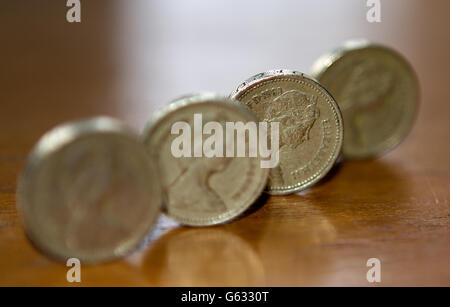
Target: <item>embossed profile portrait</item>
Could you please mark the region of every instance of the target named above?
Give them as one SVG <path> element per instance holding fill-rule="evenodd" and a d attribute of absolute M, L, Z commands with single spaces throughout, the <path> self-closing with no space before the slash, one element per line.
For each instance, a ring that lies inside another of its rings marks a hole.
<path fill-rule="evenodd" d="M 225 203 L 219 195 L 210 184 L 211 177 L 214 175 L 224 171 L 229 165 L 232 160 L 231 158 L 180 158 L 176 159 L 181 172 L 170 185 L 166 189 L 167 200 L 169 208 L 188 209 L 191 211 L 206 212 L 225 212 L 227 208 Z"/>
<path fill-rule="evenodd" d="M 340 97 L 340 106 L 343 113 L 346 118 L 345 122 L 349 127 L 348 131 L 351 135 L 353 140 L 361 143 L 363 140 L 362 131 L 363 133 L 363 121 L 357 119 L 362 114 L 367 113 L 374 117 L 374 112 L 382 111 L 388 104 L 387 98 L 394 86 L 394 76 L 392 72 L 383 66 L 373 62 L 364 61 L 357 64 L 350 74 L 347 81 L 344 85 Z"/>
<path fill-rule="evenodd" d="M 271 104 L 267 107 L 263 121 L 280 123 L 280 147 L 287 146 L 295 148 L 309 139 L 309 133 L 315 122 L 319 118 L 320 112 L 317 106 L 316 97 L 296 90 L 290 90 L 275 98 Z"/>
<path fill-rule="evenodd" d="M 280 122 L 279 129 L 280 134 L 279 145 L 280 150 L 287 148 L 294 149 L 309 140 L 310 131 L 320 115 L 320 111 L 317 105 L 316 97 L 297 90 L 290 90 L 280 95 L 271 102 L 266 109 L 265 115 L 263 120 L 269 122 Z M 281 164 L 271 170 L 269 174 L 269 179 L 272 184 L 284 184 L 286 174 L 281 169 Z"/>
<path fill-rule="evenodd" d="M 165 192 L 167 205 L 168 209 L 183 210 L 188 210 L 193 213 L 196 212 L 204 214 L 217 213 L 225 212 L 227 209 L 226 204 L 212 184 L 212 177 L 220 174 L 226 170 L 232 162 L 232 158 L 222 157 L 183 157 L 175 158 L 171 153 L 170 146 L 171 142 L 164 142 L 166 148 L 162 148 L 160 155 L 165 157 L 163 159 L 166 168 L 170 174 L 170 178 L 167 177 Z M 194 123 L 191 118 L 183 120 L 188 123 L 192 127 L 194 127 Z M 209 115 L 215 120 L 224 116 L 214 115 Z"/>
<path fill-rule="evenodd" d="M 57 194 L 65 205 L 66 213 L 70 218 L 65 223 L 65 230 L 66 244 L 73 248 L 89 248 L 98 247 L 99 241 L 103 245 L 113 244 L 117 239 L 127 236 L 135 221 L 136 214 L 131 213 L 130 219 L 124 219 L 122 215 L 126 214 L 127 202 L 129 198 L 135 191 L 132 178 L 128 178 L 127 170 L 121 167 L 113 167 L 115 160 L 123 159 L 124 155 L 120 152 L 111 153 L 109 147 L 101 144 L 89 144 L 92 146 L 84 151 L 76 151 L 71 155 L 67 155 L 62 162 L 67 172 L 63 172 L 56 185 Z M 55 216 L 60 211 L 55 210 Z"/>

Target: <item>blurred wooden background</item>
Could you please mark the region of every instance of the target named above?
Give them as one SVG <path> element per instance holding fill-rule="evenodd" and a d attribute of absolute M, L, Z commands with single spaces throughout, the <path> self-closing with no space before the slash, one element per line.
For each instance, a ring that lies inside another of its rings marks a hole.
<path fill-rule="evenodd" d="M 388 155 L 373 161 L 345 162 L 317 187 L 296 195 L 266 198 L 264 207 L 234 223 L 211 228 L 183 228 L 163 217 L 143 248 L 123 260 L 96 266 L 82 267 L 82 285 L 354 285 L 369 286 L 366 277 L 368 259 L 375 257 L 382 261 L 382 285 L 450 285 L 450 85 L 450 21 L 448 17 L 450 2 L 443 0 L 413 0 L 381 1 L 381 23 L 369 23 L 366 19 L 367 6 L 365 0 L 275 1 L 199 1 L 81 1 L 81 23 L 67 23 L 66 0 L 43 0 L 37 1 L 7 0 L 0 4 L 0 285 L 67 285 L 65 265 L 48 259 L 36 250 L 25 237 L 15 206 L 16 180 L 31 147 L 46 130 L 67 120 L 102 114 L 118 117 L 140 131 L 154 110 L 178 96 L 205 90 L 226 95 L 243 80 L 256 73 L 271 69 L 288 68 L 308 72 L 315 59 L 347 39 L 364 37 L 397 49 L 409 60 L 417 72 L 421 83 L 421 104 L 416 124 L 406 141 Z"/>

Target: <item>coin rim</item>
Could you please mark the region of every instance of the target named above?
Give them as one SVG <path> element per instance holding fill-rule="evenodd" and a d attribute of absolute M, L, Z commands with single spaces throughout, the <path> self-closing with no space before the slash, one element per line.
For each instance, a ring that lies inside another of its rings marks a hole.
<path fill-rule="evenodd" d="M 238 103 L 227 98 L 210 92 L 206 92 L 200 94 L 187 96 L 172 102 L 159 110 L 150 118 L 141 135 L 141 139 L 144 144 L 148 148 L 151 133 L 166 117 L 180 110 L 191 106 L 205 104 L 214 104 L 228 108 L 235 108 L 236 111 L 240 112 L 250 120 L 258 123 L 256 116 L 247 108 Z M 269 169 L 262 168 L 263 171 L 261 180 L 256 184 L 256 193 L 252 194 L 248 200 L 242 202 L 243 205 L 234 210 L 226 212 L 212 218 L 185 218 L 173 215 L 164 210 L 164 214 L 182 224 L 190 226 L 210 226 L 229 222 L 234 220 L 252 206 L 262 193 L 267 183 L 269 173 Z M 159 165 L 158 165 L 158 171 L 163 172 Z M 152 155 L 151 149 L 148 149 L 150 155 Z"/>
<path fill-rule="evenodd" d="M 37 174 L 43 162 L 49 159 L 74 141 L 93 134 L 104 135 L 113 135 L 126 138 L 131 141 L 140 144 L 138 136 L 133 130 L 118 120 L 104 116 L 100 116 L 76 121 L 72 121 L 62 124 L 56 126 L 42 135 L 38 141 L 33 147 L 27 158 L 24 168 L 18 178 L 16 196 L 16 206 L 27 236 L 31 241 L 35 247 L 54 259 L 63 261 L 76 256 L 83 264 L 90 264 L 110 261 L 125 256 L 138 248 L 140 244 L 150 231 L 156 222 L 160 214 L 161 203 L 157 204 L 158 208 L 154 217 L 148 220 L 146 225 L 140 228 L 140 232 L 130 237 L 130 239 L 110 250 L 111 254 L 107 252 L 95 253 L 92 256 L 85 252 L 77 253 L 73 255 L 66 254 L 67 248 L 60 250 L 57 246 L 47 243 L 47 240 L 39 234 L 39 226 L 34 223 L 32 218 L 28 212 L 32 206 L 36 206 L 30 196 L 29 189 L 34 185 L 32 181 Z M 155 168 L 149 159 L 149 168 L 153 171 Z M 54 137 L 64 131 L 69 132 L 58 137 Z M 159 183 L 154 183 L 158 190 Z M 44 143 L 51 142 L 49 147 Z M 142 153 L 146 153 L 144 147 Z"/>
<path fill-rule="evenodd" d="M 292 78 L 303 79 L 316 85 L 320 88 L 318 91 L 323 90 L 325 100 L 330 106 L 338 127 L 334 152 L 327 161 L 327 166 L 321 169 L 299 183 L 282 188 L 271 188 L 267 185 L 265 192 L 271 195 L 284 195 L 302 191 L 314 185 L 327 175 L 334 165 L 342 151 L 344 132 L 343 121 L 340 109 L 332 95 L 313 77 L 298 71 L 287 69 L 279 69 L 262 72 L 247 79 L 243 82 L 231 93 L 229 97 L 248 108 L 247 106 L 239 101 L 240 96 L 244 95 L 244 92 L 255 86 L 259 86 L 267 81 L 282 78 Z M 329 99 L 326 99 L 327 95 Z"/>
<path fill-rule="evenodd" d="M 355 154 L 345 152 L 344 145 L 342 148 L 342 153 L 345 160 L 364 160 L 379 157 L 393 150 L 403 142 L 409 135 L 416 120 L 417 120 L 421 94 L 419 80 L 416 72 L 407 59 L 400 53 L 394 49 L 379 43 L 373 42 L 366 39 L 352 39 L 346 41 L 340 46 L 331 51 L 324 54 L 315 61 L 311 68 L 311 75 L 320 82 L 320 79 L 333 64 L 352 52 L 367 49 L 376 49 L 384 51 L 395 57 L 403 64 L 410 74 L 414 84 L 415 98 L 412 115 L 407 126 L 405 128 L 405 132 L 401 135 L 397 135 L 389 142 L 379 148 L 370 150 L 368 154 Z"/>

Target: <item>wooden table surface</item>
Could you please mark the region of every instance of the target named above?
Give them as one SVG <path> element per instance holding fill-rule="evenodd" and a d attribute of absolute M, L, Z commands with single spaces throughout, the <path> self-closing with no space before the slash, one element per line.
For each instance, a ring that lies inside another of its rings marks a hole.
<path fill-rule="evenodd" d="M 16 210 L 15 195 L 17 177 L 32 146 L 46 130 L 64 121 L 102 114 L 115 116 L 140 131 L 154 110 L 180 95 L 205 90 L 227 94 L 244 79 L 256 73 L 271 69 L 288 68 L 308 72 L 315 58 L 349 38 L 365 37 L 395 48 L 407 57 L 417 72 L 421 85 L 421 104 L 417 120 L 408 138 L 392 152 L 376 160 L 341 163 L 320 185 L 296 195 L 263 198 L 257 210 L 235 222 L 217 227 L 199 228 L 181 227 L 163 216 L 142 248 L 124 259 L 101 265 L 82 266 L 82 285 L 177 285 L 266 286 L 341 285 L 368 286 L 366 261 L 377 257 L 381 262 L 381 285 L 450 285 L 450 85 L 450 26 L 448 1 L 381 1 L 381 23 L 366 22 L 366 1 L 174 1 L 82 1 L 82 23 L 67 23 L 65 1 L 25 1 L 7 0 L 0 3 L 0 285 L 71 285 L 66 280 L 67 267 L 46 257 L 32 246 L 25 235 Z"/>

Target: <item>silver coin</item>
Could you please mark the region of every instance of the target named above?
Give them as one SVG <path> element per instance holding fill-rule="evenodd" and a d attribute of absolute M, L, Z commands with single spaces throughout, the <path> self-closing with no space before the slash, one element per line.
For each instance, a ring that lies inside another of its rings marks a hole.
<path fill-rule="evenodd" d="M 30 154 L 18 186 L 18 204 L 28 236 L 38 248 L 59 259 L 77 258 L 84 263 L 99 262 L 123 256 L 137 246 L 149 231 L 159 214 L 162 201 L 162 194 L 155 168 L 138 136 L 118 121 L 104 117 L 63 124 L 47 132 L 38 142 Z"/>

